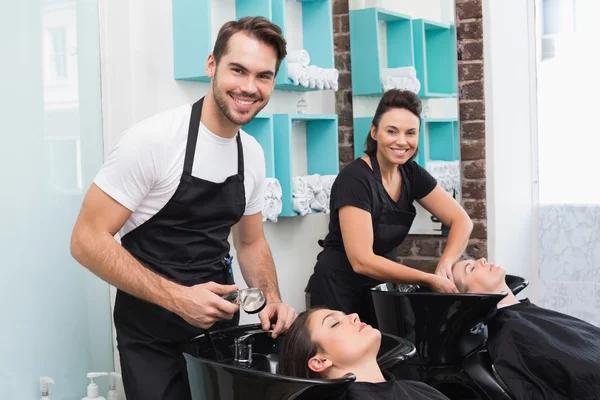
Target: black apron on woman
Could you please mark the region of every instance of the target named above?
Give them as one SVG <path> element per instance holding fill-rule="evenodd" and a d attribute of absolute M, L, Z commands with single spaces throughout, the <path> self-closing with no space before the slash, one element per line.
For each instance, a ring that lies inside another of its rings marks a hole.
<path fill-rule="evenodd" d="M 185 286 L 190 286 L 211 281 L 222 284 L 233 284 L 228 238 L 232 226 L 240 220 L 245 210 L 244 162 L 242 145 L 239 132 L 236 137 L 238 156 L 238 172 L 221 183 L 215 183 L 191 176 L 202 110 L 203 98 L 192 106 L 183 171 L 180 182 L 173 196 L 158 213 L 123 237 L 122 244 L 140 263 L 161 276 Z M 117 294 L 114 315 L 125 392 L 128 400 L 186 400 L 191 399 L 185 361 L 181 349 L 186 342 L 204 331 L 189 324 L 176 314 L 119 290 Z M 232 321 L 220 321 L 211 329 L 218 329 L 239 324 L 238 312 Z"/>
<path fill-rule="evenodd" d="M 325 248 L 319 255 L 315 269 L 306 289 L 311 307 L 323 306 L 331 309 L 343 311 L 347 314 L 358 313 L 362 321 L 376 327 L 377 323 L 370 291 L 372 287 L 384 282 L 376 280 L 364 275 L 354 272 L 342 245 L 332 245 L 328 235 L 321 244 Z M 411 199 L 411 185 L 406 173 L 399 167 L 402 177 L 400 198 L 398 202 L 394 201 L 390 196 L 383 185 L 380 169 L 376 156 L 371 156 L 370 159 L 375 181 L 372 192 L 372 216 L 374 241 L 373 246 L 373 252 L 377 255 L 396 261 L 395 250 L 406 238 L 417 212 L 411 202 L 408 208 L 402 209 L 398 204 L 404 195 Z"/>

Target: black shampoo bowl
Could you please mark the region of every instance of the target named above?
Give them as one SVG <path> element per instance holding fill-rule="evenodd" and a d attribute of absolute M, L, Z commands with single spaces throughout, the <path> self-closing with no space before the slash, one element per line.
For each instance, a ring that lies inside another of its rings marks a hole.
<path fill-rule="evenodd" d="M 506 294 L 444 294 L 432 292 L 431 288 L 406 285 L 393 285 L 388 283 L 376 287 L 371 291 L 380 332 L 407 339 L 416 346 L 417 354 L 407 362 L 397 366 L 392 372 L 400 379 L 411 379 L 423 381 L 439 389 L 452 399 L 456 398 L 505 399 L 509 398 L 491 372 L 491 362 L 485 362 L 485 344 L 487 337 L 487 329 L 484 324 L 485 319 L 496 309 L 497 304 Z M 507 274 L 506 279 L 507 284 L 515 294 L 527 287 L 528 283 L 524 278 Z"/>
<path fill-rule="evenodd" d="M 257 324 L 242 326 L 215 331 L 209 335 L 203 334 L 190 341 L 184 350 L 192 396 L 192 400 L 261 400 L 265 399 L 274 400 L 334 399 L 344 393 L 348 385 L 356 379 L 352 374 L 336 380 L 314 379 L 300 379 L 278 374 L 278 356 L 283 340 L 283 335 L 274 340 Z M 382 369 L 392 368 L 415 354 L 415 348 L 409 341 L 388 335 L 382 335 L 382 342 L 378 357 L 378 363 Z M 251 343 L 252 361 L 243 365 L 235 361 L 235 341 L 245 337 Z"/>

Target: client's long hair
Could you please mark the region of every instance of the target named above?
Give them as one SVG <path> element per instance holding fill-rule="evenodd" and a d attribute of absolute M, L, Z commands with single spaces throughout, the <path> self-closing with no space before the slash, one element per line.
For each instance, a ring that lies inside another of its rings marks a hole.
<path fill-rule="evenodd" d="M 311 370 L 308 366 L 308 361 L 317 354 L 319 349 L 318 344 L 312 341 L 308 325 L 308 319 L 313 312 L 320 308 L 312 308 L 299 314 L 297 318 L 285 334 L 284 340 L 280 354 L 279 361 L 279 373 L 286 375 L 301 378 L 320 378 L 319 374 Z"/>

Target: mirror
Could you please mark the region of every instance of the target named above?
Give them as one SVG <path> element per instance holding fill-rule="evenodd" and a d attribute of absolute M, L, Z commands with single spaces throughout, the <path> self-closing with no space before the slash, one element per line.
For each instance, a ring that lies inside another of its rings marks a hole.
<path fill-rule="evenodd" d="M 433 175 L 439 185 L 458 201 L 461 202 L 460 161 L 460 139 L 458 114 L 458 84 L 455 12 L 455 0 L 414 0 L 408 1 L 386 0 L 350 0 L 350 40 L 353 100 L 354 157 L 364 156 L 365 143 L 377 106 L 384 92 L 392 88 L 410 90 L 417 93 L 422 102 L 422 120 L 419 135 L 418 154 L 415 161 Z M 448 235 L 448 229 L 415 201 L 417 214 L 409 234 L 436 235 Z"/>

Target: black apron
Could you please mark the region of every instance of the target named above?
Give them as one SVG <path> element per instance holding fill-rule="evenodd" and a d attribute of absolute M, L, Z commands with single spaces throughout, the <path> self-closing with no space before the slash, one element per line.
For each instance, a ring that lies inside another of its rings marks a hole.
<path fill-rule="evenodd" d="M 180 182 L 173 196 L 158 213 L 123 237 L 122 244 L 140 263 L 165 278 L 185 286 L 190 286 L 211 281 L 222 284 L 233 284 L 228 238 L 232 226 L 240 220 L 245 210 L 244 161 L 240 133 L 236 135 L 238 158 L 238 172 L 221 183 L 215 183 L 191 176 L 202 110 L 203 98 L 192 106 L 183 171 Z M 190 325 L 177 315 L 149 302 L 137 298 L 119 290 L 116 299 L 114 317 L 126 396 L 128 400 L 184 400 L 191 399 L 187 374 L 181 348 L 186 342 L 204 331 Z M 238 312 L 232 321 L 220 321 L 211 329 L 218 329 L 239 324 Z"/>
<path fill-rule="evenodd" d="M 331 309 L 340 310 L 348 314 L 357 312 L 362 320 L 377 328 L 377 323 L 370 289 L 382 282 L 354 272 L 343 248 L 330 247 L 325 244 L 324 249 L 319 255 L 314 274 L 310 278 L 306 291 L 310 298 L 310 307 L 323 306 Z M 396 261 L 396 249 L 406 238 L 416 215 L 416 210 L 411 200 L 408 209 L 401 209 L 398 203 L 391 198 L 383 185 L 380 169 L 376 156 L 371 156 L 370 159 L 376 183 L 372 201 L 373 206 L 372 210 L 373 232 L 374 237 L 373 251 L 377 255 Z M 403 168 L 399 167 L 402 178 L 402 191 L 400 195 L 412 200 L 411 184 Z"/>

